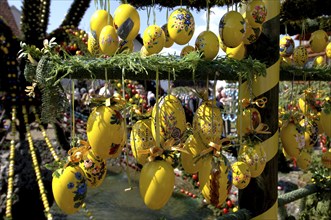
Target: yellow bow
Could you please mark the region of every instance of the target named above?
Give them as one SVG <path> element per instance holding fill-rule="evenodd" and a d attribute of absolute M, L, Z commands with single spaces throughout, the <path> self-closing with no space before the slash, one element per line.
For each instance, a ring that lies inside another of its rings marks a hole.
<path fill-rule="evenodd" d="M 91 148 L 88 142 L 80 140 L 80 147 L 75 147 L 71 148 L 68 152 L 68 159 L 69 163 L 78 163 L 86 158 Z"/>
<path fill-rule="evenodd" d="M 269 132 L 268 129 L 269 131 L 269 127 L 268 125 L 263 123 L 259 123 L 259 125 L 254 129 L 248 129 L 250 133 L 261 134 L 271 134 L 270 130 Z"/>
<path fill-rule="evenodd" d="M 210 146 L 206 149 L 200 152 L 194 159 L 195 163 L 202 157 L 203 157 L 213 151 L 213 155 L 218 156 L 219 156 L 220 153 L 222 149 L 222 147 L 229 146 L 230 144 L 231 143 L 229 138 L 223 138 L 222 140 L 221 138 L 220 144 L 217 144 L 213 142 L 211 142 L 207 145 Z"/>
<path fill-rule="evenodd" d="M 250 105 L 254 105 L 254 104 L 260 108 L 264 108 L 267 102 L 267 98 L 266 97 L 262 97 L 262 98 L 257 99 L 253 101 L 250 100 L 245 98 L 242 100 L 242 104 L 244 108 L 248 107 Z"/>

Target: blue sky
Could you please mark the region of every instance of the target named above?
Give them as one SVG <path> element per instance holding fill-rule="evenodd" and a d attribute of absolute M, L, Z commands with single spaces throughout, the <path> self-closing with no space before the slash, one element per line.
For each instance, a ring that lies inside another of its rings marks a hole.
<path fill-rule="evenodd" d="M 62 20 L 72 4 L 73 0 L 51 0 L 50 18 L 49 21 L 48 32 L 49 32 L 55 29 L 61 24 Z M 199 34 L 206 29 L 206 12 L 202 10 L 199 13 L 195 10 L 191 10 L 192 13 L 195 19 L 196 26 L 194 35 L 189 43 L 190 45 L 194 45 L 195 40 Z M 221 18 L 226 12 L 226 8 L 215 7 L 217 8 L 211 8 L 210 29 L 217 35 L 219 35 L 218 29 L 218 25 Z M 92 0 L 90 6 L 86 12 L 79 26 L 82 30 L 89 31 L 89 21 L 96 8 Z M 155 9 L 156 13 L 156 24 L 160 26 L 166 23 L 166 9 L 158 10 L 160 9 Z M 144 31 L 147 27 L 147 10 L 138 10 L 141 21 L 140 34 L 142 35 Z M 168 53 L 172 54 L 175 53 L 178 55 L 184 46 L 174 44 L 171 48 L 166 48 L 160 53 Z M 22 0 L 8 0 L 9 5 L 14 5 L 20 10 L 22 6 Z M 115 9 L 119 6 L 120 2 L 116 0 L 111 0 L 110 5 L 112 16 L 114 13 Z M 151 12 L 149 24 L 153 24 L 153 16 Z M 221 49 L 219 55 L 224 55 Z M 169 10 L 169 16 L 172 11 L 173 10 Z"/>

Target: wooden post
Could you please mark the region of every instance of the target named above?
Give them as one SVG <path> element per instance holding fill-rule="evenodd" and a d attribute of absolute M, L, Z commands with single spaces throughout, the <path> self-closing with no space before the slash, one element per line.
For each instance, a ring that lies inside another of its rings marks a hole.
<path fill-rule="evenodd" d="M 254 220 L 277 220 L 277 206 L 278 160 L 278 106 L 279 84 L 279 66 L 280 62 L 279 55 L 279 24 L 280 0 L 263 0 L 267 9 L 267 18 L 263 25 L 262 33 L 258 41 L 246 47 L 248 55 L 266 64 L 267 68 L 267 73 L 266 77 L 259 77 L 253 80 L 252 85 L 251 94 L 249 94 L 249 86 L 247 81 L 241 84 L 239 88 L 241 95 L 240 99 L 245 98 L 251 98 L 250 95 L 253 94 L 255 98 L 266 97 L 268 100 L 264 108 L 258 108 L 261 115 L 262 123 L 268 124 L 271 134 L 267 134 L 261 135 L 264 148 L 267 154 L 267 162 L 264 171 L 260 176 L 251 179 L 250 184 L 244 189 L 239 191 L 239 205 L 240 209 L 248 209 L 251 213 Z"/>

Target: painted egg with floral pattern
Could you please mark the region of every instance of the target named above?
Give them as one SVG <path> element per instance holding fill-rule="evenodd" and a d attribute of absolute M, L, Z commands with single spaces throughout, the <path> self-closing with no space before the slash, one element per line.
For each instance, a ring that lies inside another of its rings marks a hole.
<path fill-rule="evenodd" d="M 117 50 L 119 46 L 119 40 L 115 30 L 112 25 L 106 25 L 102 30 L 100 34 L 99 40 L 99 44 L 101 52 L 106 55 L 110 56 L 114 55 Z"/>
<path fill-rule="evenodd" d="M 240 148 L 238 156 L 238 161 L 241 161 L 247 164 L 250 170 L 251 176 L 252 177 L 254 178 L 260 176 L 263 171 L 265 167 L 267 161 L 265 149 L 264 151 L 263 146 L 263 141 L 262 143 L 258 143 L 253 146 L 244 145 Z"/>
<path fill-rule="evenodd" d="M 192 52 L 196 50 L 195 49 L 194 47 L 190 45 L 186 45 L 186 46 L 182 48 L 180 55 L 182 57 L 183 57 Z"/>
<path fill-rule="evenodd" d="M 172 194 L 174 189 L 175 181 L 175 175 L 172 166 L 167 162 L 163 160 L 157 160 L 146 163 L 141 170 L 139 181 L 139 186 L 140 194 L 146 206 L 150 209 L 154 210 L 158 210 L 165 206 Z"/>
<path fill-rule="evenodd" d="M 86 196 L 87 190 L 87 186 L 85 177 L 83 171 L 77 166 L 67 166 L 67 167 L 56 170 L 53 174 L 52 184 L 52 188 L 54 199 L 57 205 L 64 213 L 68 214 L 72 214 L 78 211 L 81 207 L 84 202 Z"/>
<path fill-rule="evenodd" d="M 299 132 L 301 126 L 299 125 L 295 125 L 294 123 L 290 122 L 288 124 L 283 126 L 280 131 L 280 136 L 282 144 L 283 147 L 286 153 L 291 157 L 297 158 L 299 156 L 300 152 L 305 146 L 306 143 L 304 134 Z"/>
<path fill-rule="evenodd" d="M 200 185 L 199 187 L 207 203 L 216 206 L 220 205 L 224 203 L 232 186 L 232 179 L 231 182 L 228 178 L 228 175 L 231 169 L 230 165 L 229 165 L 228 161 L 224 160 L 214 160 L 211 156 L 203 162 L 203 169 L 200 169 L 199 175 L 199 179 Z"/>
<path fill-rule="evenodd" d="M 295 48 L 293 54 L 293 60 L 295 64 L 302 67 L 303 66 L 304 66 L 308 59 L 308 54 L 307 49 L 303 46 L 299 46 Z"/>
<path fill-rule="evenodd" d="M 165 34 L 165 45 L 164 47 L 168 48 L 172 46 L 174 43 L 173 39 L 171 39 L 168 31 L 168 27 L 167 23 L 165 24 L 161 27 Z"/>
<path fill-rule="evenodd" d="M 83 171 L 85 175 L 87 182 L 88 186 L 93 188 L 97 187 L 101 185 L 106 175 L 107 171 L 106 165 L 106 161 L 98 156 L 95 155 L 92 150 L 89 150 L 89 152 L 87 156 L 84 160 L 80 162 L 79 166 Z"/>
<path fill-rule="evenodd" d="M 185 112 L 180 100 L 175 96 L 171 95 L 167 95 L 160 98 L 158 102 L 159 111 L 157 114 L 157 108 L 155 104 L 152 111 L 152 119 L 151 128 L 154 140 L 157 140 L 157 136 L 159 136 L 161 145 L 167 140 L 172 138 L 178 143 L 179 143 L 183 135 L 186 130 L 186 119 Z M 157 116 L 159 120 L 160 130 L 160 134 L 157 134 L 156 130 L 157 122 Z"/>
<path fill-rule="evenodd" d="M 185 172 L 192 174 L 199 172 L 200 168 L 202 167 L 202 163 L 204 159 L 202 158 L 196 161 L 195 160 L 194 158 L 198 156 L 202 150 L 206 149 L 205 148 L 200 138 L 193 135 L 190 135 L 186 140 L 184 145 L 184 149 L 188 152 L 187 153 L 183 152 L 181 152 L 181 163 L 183 168 Z"/>
<path fill-rule="evenodd" d="M 238 135 L 243 136 L 249 133 L 258 127 L 261 122 L 261 116 L 259 112 L 256 108 L 248 108 L 243 110 L 242 114 L 239 114 L 237 118 L 236 124 L 236 128 L 238 133 Z"/>
<path fill-rule="evenodd" d="M 202 31 L 198 36 L 195 42 L 195 46 L 196 50 L 202 53 L 202 58 L 206 60 L 213 60 L 217 55 L 219 51 L 219 42 L 216 34 L 215 34 L 211 31 Z"/>
<path fill-rule="evenodd" d="M 306 151 L 302 151 L 297 159 L 297 165 L 300 169 L 304 170 L 304 171 L 308 169 L 311 163 L 311 155 Z"/>
<path fill-rule="evenodd" d="M 247 45 L 251 44 L 257 41 L 257 40 L 261 34 L 262 32 L 262 26 L 261 26 L 254 28 L 250 25 L 246 23 L 246 28 L 243 40 L 244 44 Z"/>
<path fill-rule="evenodd" d="M 246 49 L 244 44 L 243 42 L 237 47 L 233 48 L 227 47 L 226 50 L 226 55 L 230 58 L 236 59 L 237 60 L 241 60 L 245 57 L 246 53 Z"/>
<path fill-rule="evenodd" d="M 124 132 L 124 121 L 122 116 L 120 112 L 116 110 L 111 107 L 102 106 L 98 106 L 93 109 L 88 118 L 86 131 L 87 133 L 88 141 L 94 153 L 98 156 L 104 159 L 109 159 L 113 155 L 119 152 L 123 144 Z"/>
<path fill-rule="evenodd" d="M 243 40 L 245 32 L 245 21 L 243 17 L 239 12 L 234 11 L 230 11 L 223 15 L 223 16 L 220 21 L 219 26 L 219 34 L 221 39 L 225 46 L 233 48 L 239 46 L 239 45 Z"/>
<path fill-rule="evenodd" d="M 195 27 L 194 17 L 193 16 L 189 10 L 184 8 L 180 8 L 172 12 L 168 19 L 167 25 L 170 38 L 176 43 L 180 45 L 183 45 L 188 43 L 191 39 L 194 33 Z"/>
<path fill-rule="evenodd" d="M 267 14 L 267 10 L 263 1 L 261 0 L 254 0 L 247 4 L 246 9 L 246 18 L 251 27 L 256 28 L 260 27 L 264 22 L 266 19 Z"/>
<path fill-rule="evenodd" d="M 318 53 L 323 52 L 325 49 L 328 43 L 328 37 L 327 33 L 323 30 L 317 30 L 312 33 L 310 38 L 309 41 L 310 46 L 313 52 Z"/>
<path fill-rule="evenodd" d="M 119 42 L 119 46 L 118 51 L 120 53 L 124 52 L 125 53 L 129 53 L 133 52 L 134 48 L 134 42 L 131 40 L 129 41 L 121 39 Z"/>
<path fill-rule="evenodd" d="M 284 57 L 288 57 L 292 55 L 294 51 L 295 47 L 295 43 L 293 39 L 289 36 L 285 36 L 280 39 L 279 47 L 280 49 L 280 56 Z"/>
<path fill-rule="evenodd" d="M 105 10 L 96 10 L 93 14 L 90 19 L 90 29 L 94 39 L 98 40 L 101 32 L 104 26 L 105 27 L 107 25 L 113 25 L 113 17 Z"/>
<path fill-rule="evenodd" d="M 114 15 L 113 24 L 117 34 L 121 39 L 125 40 L 132 41 L 135 39 L 139 32 L 140 28 L 140 17 L 138 12 L 132 5 L 128 4 L 122 4 L 114 10 Z"/>
<path fill-rule="evenodd" d="M 325 51 L 326 55 L 330 60 L 331 58 L 331 42 L 329 42 L 326 47 Z"/>
<path fill-rule="evenodd" d="M 152 134 L 151 127 L 151 119 L 141 119 L 143 120 L 138 120 L 132 127 L 130 138 L 130 143 L 133 155 L 139 164 L 144 165 L 147 161 L 149 154 L 142 154 L 138 152 L 141 150 L 146 150 L 156 146 L 156 144 Z"/>
<path fill-rule="evenodd" d="M 325 167 L 329 169 L 331 169 L 331 152 L 329 151 L 328 151 L 322 154 L 322 156 L 321 161 L 324 166 Z"/>
<path fill-rule="evenodd" d="M 163 48 L 166 40 L 164 32 L 161 27 L 160 27 L 157 25 L 152 25 L 148 27 L 147 27 L 143 34 L 143 44 L 145 48 L 148 52 L 150 54 L 156 54 L 160 52 Z"/>
<path fill-rule="evenodd" d="M 323 131 L 325 132 L 328 137 L 331 137 L 331 113 L 326 111 L 324 108 L 321 112 L 320 117 L 320 122 L 322 126 Z"/>
<path fill-rule="evenodd" d="M 193 134 L 198 137 L 202 140 L 203 144 L 207 145 L 211 142 L 218 144 L 222 143 L 221 142 L 221 137 L 223 129 L 223 123 L 222 114 L 220 108 L 217 107 L 215 102 L 209 101 L 204 101 L 198 108 L 193 118 Z"/>
<path fill-rule="evenodd" d="M 232 171 L 232 181 L 233 185 L 239 189 L 243 189 L 248 186 L 249 183 L 251 178 L 251 175 L 249 167 L 247 164 L 241 161 L 237 161 L 231 165 Z"/>

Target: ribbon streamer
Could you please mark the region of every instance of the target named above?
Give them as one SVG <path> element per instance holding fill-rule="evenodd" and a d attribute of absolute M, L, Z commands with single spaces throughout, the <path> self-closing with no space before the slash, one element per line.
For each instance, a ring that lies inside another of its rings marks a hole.
<path fill-rule="evenodd" d="M 200 152 L 201 153 L 194 158 L 194 163 L 198 162 L 197 161 L 211 152 L 213 152 L 214 157 L 215 156 L 219 156 L 222 149 L 222 147 L 229 146 L 230 146 L 230 142 L 231 143 L 229 138 L 222 138 L 220 144 L 217 144 L 213 142 L 211 142 L 207 145 L 210 146 L 206 149 Z"/>
<path fill-rule="evenodd" d="M 251 105 L 255 105 L 254 104 L 260 108 L 264 108 L 267 102 L 268 101 L 266 97 L 262 97 L 262 98 L 257 99 L 253 101 L 248 100 L 250 99 L 243 98 L 242 100 L 242 104 L 244 108 L 246 108 Z"/>
<path fill-rule="evenodd" d="M 259 124 L 255 129 L 247 128 L 247 129 L 249 133 L 258 134 L 271 134 L 270 130 L 269 132 L 268 129 L 269 131 L 269 126 L 267 124 L 263 123 L 259 123 Z"/>

